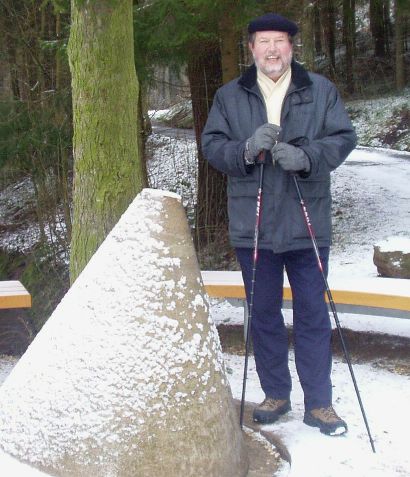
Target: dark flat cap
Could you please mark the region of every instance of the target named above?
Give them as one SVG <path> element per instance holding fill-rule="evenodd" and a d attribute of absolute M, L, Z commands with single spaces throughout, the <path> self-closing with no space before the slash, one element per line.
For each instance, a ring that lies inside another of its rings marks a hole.
<path fill-rule="evenodd" d="M 281 31 L 286 32 L 293 36 L 298 32 L 298 27 L 295 23 L 288 19 L 278 14 L 270 13 L 258 17 L 251 21 L 248 26 L 248 33 L 250 34 L 254 33 L 258 31 Z"/>

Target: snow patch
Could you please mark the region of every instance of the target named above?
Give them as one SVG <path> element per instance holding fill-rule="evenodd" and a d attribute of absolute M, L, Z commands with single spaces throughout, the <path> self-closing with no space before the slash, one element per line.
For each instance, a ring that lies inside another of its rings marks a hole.
<path fill-rule="evenodd" d="M 375 246 L 379 247 L 381 252 L 393 252 L 398 251 L 404 254 L 410 254 L 410 238 L 406 237 L 389 237 L 382 241 L 376 242 Z"/>
<path fill-rule="evenodd" d="M 181 202 L 181 196 L 178 194 L 170 191 L 158 189 L 148 188 L 146 188 L 142 190 L 141 195 L 142 198 L 157 197 L 168 197 L 173 198 Z"/>

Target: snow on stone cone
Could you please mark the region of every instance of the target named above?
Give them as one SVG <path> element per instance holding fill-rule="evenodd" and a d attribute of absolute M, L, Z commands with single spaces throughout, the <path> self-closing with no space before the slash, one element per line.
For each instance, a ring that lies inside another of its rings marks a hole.
<path fill-rule="evenodd" d="M 183 207 L 175 194 L 145 189 L 134 201 L 87 265 L 0 389 L 0 447 L 8 453 L 52 475 L 109 477 L 124 476 L 157 476 L 238 477 L 247 475 L 247 457 L 223 364 L 223 359 L 216 329 L 209 317 L 198 265 Z"/>

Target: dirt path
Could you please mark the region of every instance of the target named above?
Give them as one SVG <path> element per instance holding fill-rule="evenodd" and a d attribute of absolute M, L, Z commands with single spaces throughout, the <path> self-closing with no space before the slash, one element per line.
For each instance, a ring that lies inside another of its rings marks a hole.
<path fill-rule="evenodd" d="M 410 376 L 410 338 L 394 336 L 385 334 L 368 333 L 360 332 L 344 329 L 342 332 L 350 355 L 353 363 L 370 363 L 375 367 L 385 369 L 398 374 Z M 223 350 L 226 353 L 243 355 L 245 351 L 242 326 L 234 325 L 219 325 L 218 330 Z M 333 348 L 334 356 L 344 360 L 341 344 L 337 331 L 333 330 Z M 289 338 L 290 344 L 292 347 L 292 334 L 289 330 Z"/>

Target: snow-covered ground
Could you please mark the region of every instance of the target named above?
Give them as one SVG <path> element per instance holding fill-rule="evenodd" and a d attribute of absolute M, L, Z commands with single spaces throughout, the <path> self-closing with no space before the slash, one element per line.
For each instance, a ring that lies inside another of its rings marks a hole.
<path fill-rule="evenodd" d="M 347 365 L 335 359 L 333 365 L 334 404 L 337 411 L 348 423 L 349 430 L 346 435 L 338 437 L 323 436 L 317 429 L 309 427 L 303 423 L 303 395 L 296 377 L 293 352 L 290 357 L 291 370 L 293 378 L 292 411 L 274 424 L 262 428 L 274 431 L 283 441 L 290 453 L 292 460 L 291 470 L 280 474 L 292 477 L 368 477 L 404 477 L 410 475 L 410 461 L 407 431 L 410 423 L 409 418 L 408 405 L 410 397 L 410 380 L 408 376 L 397 375 L 388 371 L 375 368 L 370 364 L 355 365 L 354 370 L 376 449 L 376 455 L 372 452 Z M 243 356 L 225 355 L 229 378 L 234 397 L 240 399 L 242 390 Z M 260 388 L 253 359 L 249 360 L 249 379 L 247 385 L 247 401 L 258 403 L 263 400 L 264 396 Z"/>
<path fill-rule="evenodd" d="M 374 367 L 370 364 L 355 365 L 354 369 L 375 442 L 377 454 L 372 453 L 346 364 L 335 360 L 333 375 L 335 408 L 348 422 L 349 432 L 346 436 L 335 438 L 327 437 L 303 424 L 302 394 L 295 373 L 293 359 L 291 355 L 292 372 L 294 377 L 293 408 L 292 412 L 270 427 L 282 437 L 292 456 L 291 477 L 345 477 L 364 477 L 370 475 L 377 477 L 402 477 L 410 475 L 410 458 L 408 453 L 407 432 L 410 422 L 408 407 L 410 396 L 409 377 Z M 335 241 L 330 262 L 330 277 L 364 279 L 377 276 L 377 272 L 372 260 L 373 245 L 389 237 L 410 237 L 410 190 L 408 185 L 410 177 L 410 153 L 393 154 L 389 151 L 357 148 L 333 175 Z M 192 139 L 182 139 L 178 142 L 153 135 L 153 157 L 150 166 L 151 181 L 153 185 L 180 193 L 186 206 L 195 202 L 195 147 Z M 394 318 L 372 317 L 341 314 L 342 326 L 365 331 L 372 331 L 410 337 L 410 320 Z M 31 477 L 43 474 L 0 454 L 0 472 L 6 476 Z M 240 398 L 243 357 L 224 355 L 234 396 Z M 212 314 L 216 322 L 236 322 L 242 319 L 241 310 L 223 302 L 213 302 Z M 252 360 L 250 361 L 247 401 L 258 402 L 263 399 Z M 4 379 L 15 364 L 13 359 L 5 357 L 0 360 L 0 380 Z M 285 310 L 286 321 L 291 322 L 291 312 Z"/>
<path fill-rule="evenodd" d="M 360 144 L 372 147 L 386 147 L 386 139 L 395 137 L 395 150 L 410 151 L 409 136 L 409 128 L 408 119 L 406 119 L 406 112 L 410 107 L 410 89 L 408 88 L 398 95 L 390 95 L 383 97 L 373 99 L 349 101 L 346 105 L 359 139 Z"/>
<path fill-rule="evenodd" d="M 348 423 L 349 433 L 343 437 L 330 438 L 303 424 L 303 394 L 297 378 L 292 352 L 290 359 L 294 388 L 292 398 L 292 412 L 280 419 L 278 423 L 264 428 L 277 432 L 287 446 L 292 458 L 290 477 L 344 477 L 348 475 L 352 477 L 402 477 L 410 475 L 410 457 L 408 453 L 407 429 L 410 424 L 408 405 L 410 397 L 410 377 L 393 373 L 367 364 L 354 365 L 354 370 L 376 448 L 376 455 L 372 451 L 347 364 L 335 359 L 333 366 L 334 404 L 337 411 Z M 329 281 L 358 279 L 363 280 L 377 276 L 377 270 L 373 263 L 373 245 L 390 237 L 410 238 L 410 154 L 397 153 L 387 150 L 359 148 L 352 152 L 347 160 L 333 175 L 334 213 L 335 241 L 331 256 Z M 358 315 L 338 313 L 342 327 L 359 331 L 383 333 L 410 338 L 410 320 L 387 317 Z M 240 399 L 242 390 L 243 356 L 225 355 L 233 396 Z M 243 313 L 241 309 L 222 303 L 215 302 L 212 311 L 214 321 L 235 324 L 243 321 Z M 253 360 L 250 360 L 247 390 L 247 400 L 256 403 L 262 401 L 264 397 L 259 384 Z M 290 310 L 284 310 L 285 321 L 290 325 L 292 319 Z M 403 251 L 410 253 L 410 249 L 402 247 Z"/>

